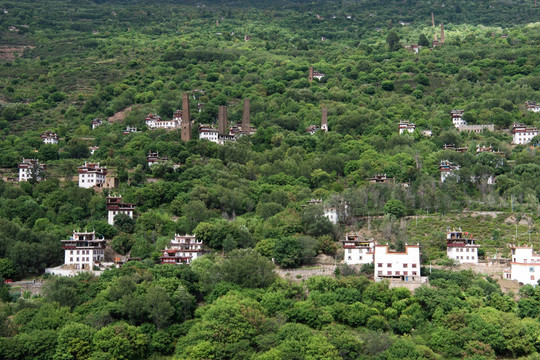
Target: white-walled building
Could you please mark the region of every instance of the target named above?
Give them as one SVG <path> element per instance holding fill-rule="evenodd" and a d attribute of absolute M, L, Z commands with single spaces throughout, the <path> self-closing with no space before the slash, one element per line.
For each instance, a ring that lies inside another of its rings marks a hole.
<path fill-rule="evenodd" d="M 509 272 L 505 270 L 504 277 L 505 279 L 516 280 L 520 283 L 533 285 L 537 285 L 537 283 L 540 278 L 540 256 L 534 253 L 533 247 L 526 246 L 511 246 L 511 268 Z"/>
<path fill-rule="evenodd" d="M 104 122 L 100 119 L 96 118 L 91 121 L 91 125 L 92 129 L 93 130 L 100 126 L 104 124 Z"/>
<path fill-rule="evenodd" d="M 123 130 L 123 134 L 126 135 L 132 133 L 136 133 L 138 132 L 137 127 L 135 127 L 127 126 L 126 129 Z"/>
<path fill-rule="evenodd" d="M 454 125 L 456 128 L 460 128 L 462 126 L 467 125 L 467 123 L 463 118 L 464 111 L 462 110 L 452 110 L 451 113 L 452 117 L 452 121 Z"/>
<path fill-rule="evenodd" d="M 400 279 L 406 281 L 421 280 L 420 267 L 420 245 L 405 245 L 405 252 L 398 252 L 390 251 L 388 245 L 375 245 L 374 250 L 374 277 L 375 281 L 380 281 L 384 279 Z"/>
<path fill-rule="evenodd" d="M 19 163 L 18 167 L 19 171 L 19 182 L 23 182 L 31 180 L 33 177 L 37 181 L 41 181 L 44 177 L 45 165 L 39 163 L 38 159 L 23 159 L 22 163 Z"/>
<path fill-rule="evenodd" d="M 529 102 L 526 102 L 526 107 L 528 111 L 536 112 L 540 112 L 540 105 L 536 104 L 536 102 L 531 101 L 527 101 Z"/>
<path fill-rule="evenodd" d="M 150 114 L 146 117 L 145 122 L 149 129 L 162 129 L 171 130 L 180 128 L 181 122 L 182 112 L 178 109 L 174 114 L 172 120 L 162 120 L 161 117 L 155 114 Z"/>
<path fill-rule="evenodd" d="M 479 245 L 476 245 L 476 241 L 470 233 L 462 232 L 461 228 L 457 230 L 453 229 L 447 231 L 447 254 L 448 258 L 456 260 L 461 264 L 466 263 L 478 264 L 478 251 Z"/>
<path fill-rule="evenodd" d="M 455 174 L 455 172 L 461 168 L 457 165 L 453 165 L 450 161 L 446 160 L 444 160 L 439 164 L 440 178 L 441 182 L 443 182 L 450 176 L 456 175 Z"/>
<path fill-rule="evenodd" d="M 149 151 L 149 153 L 147 156 L 147 163 L 150 168 L 154 165 L 157 164 L 162 164 L 169 160 L 168 159 L 167 157 L 161 157 L 159 156 L 159 152 L 155 151 Z"/>
<path fill-rule="evenodd" d="M 65 252 L 65 257 L 64 266 L 69 266 L 76 270 L 92 270 L 94 266 L 104 261 L 106 242 L 104 238 L 98 240 L 95 235 L 95 231 L 90 232 L 84 231 L 85 232 L 73 231 L 73 235 L 67 240 L 61 240 L 63 248 Z"/>
<path fill-rule="evenodd" d="M 118 195 L 119 196 L 108 196 L 106 200 L 107 200 L 108 222 L 110 225 L 114 225 L 114 217 L 117 215 L 122 213 L 127 215 L 133 219 L 134 213 L 135 205 L 130 203 L 122 203 L 122 196 Z"/>
<path fill-rule="evenodd" d="M 338 222 L 338 215 L 337 208 L 335 207 L 329 207 L 325 206 L 323 209 L 324 213 L 324 215 L 332 224 L 336 225 Z"/>
<path fill-rule="evenodd" d="M 399 134 L 403 134 L 404 132 L 413 133 L 415 130 L 416 125 L 414 123 L 410 123 L 406 121 L 401 121 L 398 126 L 399 130 Z"/>
<path fill-rule="evenodd" d="M 194 260 L 209 252 L 205 250 L 202 240 L 197 240 L 195 235 L 181 235 L 175 234 L 175 236 L 162 252 L 161 260 L 161 264 L 190 264 Z"/>
<path fill-rule="evenodd" d="M 373 239 L 365 239 L 356 233 L 347 233 L 345 236 L 345 240 L 342 240 L 344 251 L 344 262 L 349 265 L 366 264 L 374 263 L 373 262 L 374 247 L 375 243 Z"/>
<path fill-rule="evenodd" d="M 96 186 L 100 187 L 104 185 L 106 177 L 107 171 L 106 167 L 100 167 L 100 163 L 86 163 L 78 168 L 79 187 L 88 188 L 92 188 Z"/>
<path fill-rule="evenodd" d="M 538 129 L 532 127 L 528 127 L 524 125 L 520 124 L 513 124 L 512 130 L 513 138 L 513 144 L 525 144 L 529 143 L 532 139 L 533 138 L 538 135 Z"/>
<path fill-rule="evenodd" d="M 236 141 L 236 136 L 231 134 L 220 135 L 218 130 L 213 127 L 209 125 L 203 124 L 199 124 L 199 140 L 207 140 L 215 143 L 221 145 L 228 141 Z"/>
<path fill-rule="evenodd" d="M 42 138 L 44 143 L 47 144 L 58 144 L 59 140 L 59 138 L 57 134 L 50 131 L 47 131 L 41 135 L 41 139 Z"/>

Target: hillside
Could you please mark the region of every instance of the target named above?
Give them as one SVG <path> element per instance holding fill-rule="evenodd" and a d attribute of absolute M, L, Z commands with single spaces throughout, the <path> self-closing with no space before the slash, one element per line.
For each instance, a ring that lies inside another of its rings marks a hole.
<path fill-rule="evenodd" d="M 539 230 L 535 225 L 540 213 L 540 137 L 540 7 L 532 0 L 367 1 L 296 1 L 40 0 L 0 0 L 0 203 L 0 278 L 19 280 L 40 276 L 44 281 L 42 297 L 0 283 L 0 358 L 11 359 L 449 359 L 535 358 L 540 350 L 539 297 L 533 285 L 522 286 L 517 294 L 504 294 L 493 279 L 470 272 L 436 270 L 428 275 L 431 287 L 423 286 L 414 293 L 372 281 L 347 266 L 334 277 L 279 279 L 273 271 L 312 265 L 316 256 L 343 260 L 342 240 L 353 231 L 400 252 L 406 244 L 420 244 L 422 264 L 447 264 L 445 231 L 459 228 L 478 239 L 480 260 L 510 259 L 510 244 L 540 246 Z M 44 270 L 67 262 L 61 241 L 85 229 L 104 239 L 121 259 L 133 259 L 121 268 L 107 270 L 98 278 L 85 273 L 72 279 L 43 275 Z M 209 254 L 189 265 L 160 264 L 175 234 L 195 234 Z M 87 163 L 106 167 L 108 185 L 84 189 L 79 181 Z M 108 224 L 107 197 L 114 194 L 135 211 L 133 217 L 116 215 L 115 225 Z M 28 168 L 26 181 L 17 182 L 21 163 Z"/>

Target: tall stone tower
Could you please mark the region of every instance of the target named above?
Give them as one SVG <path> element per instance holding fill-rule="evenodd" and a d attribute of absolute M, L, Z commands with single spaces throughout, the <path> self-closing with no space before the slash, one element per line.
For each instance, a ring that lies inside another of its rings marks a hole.
<path fill-rule="evenodd" d="M 243 114 L 242 119 L 242 123 L 241 128 L 242 126 L 242 131 L 248 135 L 250 134 L 250 100 L 251 99 L 247 98 L 244 101 Z"/>
<path fill-rule="evenodd" d="M 328 114 L 327 107 L 323 105 L 322 107 L 321 126 L 321 130 L 326 131 L 328 131 L 328 122 L 327 118 Z"/>
<path fill-rule="evenodd" d="M 432 23 L 432 27 L 435 27 L 434 17 L 434 13 L 432 11 L 431 15 Z"/>
<path fill-rule="evenodd" d="M 187 142 L 187 141 L 191 140 L 191 124 L 189 108 L 189 96 L 187 93 L 183 94 L 182 109 L 181 134 L 181 138 L 182 140 Z"/>
<path fill-rule="evenodd" d="M 314 70 L 312 65 L 309 69 L 308 81 L 311 83 L 313 80 L 313 74 Z"/>
<path fill-rule="evenodd" d="M 227 133 L 227 107 L 225 106 L 219 106 L 218 115 L 218 134 L 221 135 L 226 135 Z"/>
<path fill-rule="evenodd" d="M 444 26 L 443 22 L 441 22 L 441 41 L 440 39 L 441 44 L 444 44 L 445 41 Z"/>

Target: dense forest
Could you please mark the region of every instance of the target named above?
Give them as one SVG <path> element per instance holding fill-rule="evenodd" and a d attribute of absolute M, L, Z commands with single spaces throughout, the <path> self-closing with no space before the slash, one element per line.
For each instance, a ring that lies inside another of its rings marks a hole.
<path fill-rule="evenodd" d="M 526 111 L 526 101 L 540 102 L 540 9 L 533 0 L 366 1 L 196 1 L 136 0 L 130 1 L 0 0 L 0 176 L 0 277 L 18 280 L 43 274 L 44 268 L 63 264 L 62 242 L 76 229 L 94 229 L 116 253 L 140 259 L 98 277 L 48 278 L 41 295 L 35 297 L 0 283 L 0 359 L 135 359 L 139 358 L 218 359 L 359 359 L 539 357 L 539 296 L 532 286 L 523 287 L 518 294 L 504 294 L 492 279 L 467 272 L 431 271 L 430 285 L 412 292 L 369 281 L 369 268 L 359 272 L 345 266 L 333 277 L 316 277 L 289 283 L 273 274 L 274 264 L 286 269 L 312 264 L 319 253 L 343 259 L 340 242 L 346 232 L 357 231 L 400 250 L 408 241 L 421 244 L 423 262 L 445 262 L 444 231 L 453 226 L 478 234 L 484 257 L 508 257 L 510 243 L 527 243 L 539 248 L 540 155 L 535 156 L 540 137 L 525 145 L 512 145 L 511 124 L 519 123 L 540 128 L 540 112 Z M 198 138 L 198 124 L 216 124 L 219 106 L 227 105 L 229 122 L 240 122 L 245 98 L 251 100 L 251 122 L 257 133 L 221 145 Z M 158 265 L 161 251 L 175 234 L 196 234 L 213 252 L 189 266 Z M 182 105 L 182 94 L 189 94 L 194 140 L 183 142 L 179 131 L 149 130 L 144 120 L 150 112 L 169 120 Z M 117 189 L 100 191 L 77 187 L 77 167 L 87 162 L 98 162 L 120 181 Z M 136 206 L 136 218 L 120 217 L 113 227 L 107 223 L 106 196 L 114 192 Z M 17 166 L 23 159 L 37 159 L 46 166 L 44 181 L 17 182 Z M 468 125 L 495 125 L 494 131 L 460 132 L 453 126 L 451 110 L 462 109 Z M 440 182 L 439 163 L 445 159 L 460 167 L 455 176 Z M 307 126 L 320 124 L 322 106 L 328 109 L 329 132 L 306 133 Z M 325 206 L 337 207 L 339 222 L 335 225 L 322 215 Z M 59 144 L 44 144 L 40 136 L 45 130 L 59 134 Z M 390 184 L 372 184 L 367 180 L 381 173 L 396 180 Z M 403 120 L 417 125 L 413 133 L 398 134 L 398 124 Z M 168 161 L 148 167 L 147 153 L 157 152 Z M 326 75 L 309 82 L 310 67 Z M 491 147 L 501 153 L 476 152 L 478 146 Z M 92 129 L 92 120 L 99 118 L 107 124 Z M 468 150 L 460 152 L 442 147 L 451 144 Z M 310 199 L 323 199 L 320 205 L 305 206 Z M 127 126 L 138 128 L 139 132 L 123 134 Z"/>

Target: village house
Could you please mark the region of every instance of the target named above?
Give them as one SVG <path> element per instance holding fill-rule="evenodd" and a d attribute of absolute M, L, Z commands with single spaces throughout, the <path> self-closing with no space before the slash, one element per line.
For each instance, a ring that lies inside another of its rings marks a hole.
<path fill-rule="evenodd" d="M 86 161 L 84 165 L 78 167 L 78 173 L 79 187 L 88 188 L 98 187 L 102 187 L 105 183 L 107 171 L 106 167 L 101 167 L 99 163 L 87 163 Z"/>
<path fill-rule="evenodd" d="M 168 159 L 167 157 L 161 157 L 159 156 L 159 152 L 155 151 L 149 151 L 148 155 L 147 156 L 147 163 L 150 168 L 154 165 L 157 164 L 161 164 L 169 160 Z"/>
<path fill-rule="evenodd" d="M 313 135 L 320 129 L 317 126 L 312 124 L 313 125 L 308 126 L 306 129 L 306 133 L 311 134 L 309 135 Z"/>
<path fill-rule="evenodd" d="M 374 249 L 375 243 L 373 239 L 365 239 L 357 233 L 347 233 L 345 236 L 345 240 L 342 240 L 344 251 L 344 262 L 348 265 L 369 264 L 373 263 L 373 259 Z"/>
<path fill-rule="evenodd" d="M 91 123 L 92 130 L 93 130 L 98 127 L 104 124 L 102 120 L 95 118 L 97 119 L 93 119 Z"/>
<path fill-rule="evenodd" d="M 244 135 L 253 135 L 255 134 L 257 130 L 256 128 L 252 126 L 246 127 L 247 131 L 244 130 L 244 128 L 241 123 L 236 123 L 236 125 L 231 126 L 229 131 L 229 135 L 239 136 Z"/>
<path fill-rule="evenodd" d="M 461 168 L 457 165 L 453 165 L 450 161 L 446 160 L 444 160 L 440 162 L 439 166 L 440 178 L 441 182 L 443 182 L 450 176 L 455 175 L 455 172 Z"/>
<path fill-rule="evenodd" d="M 399 134 L 403 134 L 404 132 L 413 133 L 415 130 L 416 125 L 414 123 L 410 123 L 406 121 L 401 121 L 398 126 L 399 130 Z"/>
<path fill-rule="evenodd" d="M 404 281 L 415 281 L 421 279 L 420 272 L 420 245 L 405 245 L 405 252 L 390 251 L 388 245 L 374 245 L 374 277 L 375 281 L 380 281 L 384 279 L 398 279 Z"/>
<path fill-rule="evenodd" d="M 195 235 L 183 235 L 175 234 L 174 237 L 164 250 L 161 250 L 162 254 L 160 258 L 162 264 L 189 264 L 194 260 L 210 252 L 205 250 L 203 240 L 197 240 Z"/>
<path fill-rule="evenodd" d="M 339 216 L 337 207 L 324 205 L 323 208 L 323 216 L 327 218 L 331 223 L 335 225 L 337 224 L 339 220 Z M 307 204 L 302 206 L 318 205 L 322 205 L 322 203 L 323 203 L 321 199 L 312 199 L 308 201 L 307 200 Z M 346 203 L 344 206 L 346 212 L 347 207 Z"/>
<path fill-rule="evenodd" d="M 378 174 L 371 178 L 367 179 L 368 181 L 368 182 L 377 184 L 380 183 L 393 183 L 395 182 L 394 178 L 389 177 L 388 178 L 386 174 Z"/>
<path fill-rule="evenodd" d="M 92 155 L 96 152 L 95 151 L 99 149 L 99 146 L 93 146 L 89 147 L 90 154 Z"/>
<path fill-rule="evenodd" d="M 145 119 L 145 124 L 151 129 L 159 129 L 172 130 L 180 128 L 181 124 L 182 116 L 182 111 L 178 110 L 174 114 L 172 120 L 162 120 L 161 117 L 155 114 L 149 114 Z"/>
<path fill-rule="evenodd" d="M 211 126 L 207 124 L 199 124 L 199 140 L 207 140 L 215 143 L 221 145 L 228 141 L 236 141 L 236 135 L 226 134 L 221 135 L 218 130 Z"/>
<path fill-rule="evenodd" d="M 135 127 L 127 126 L 126 129 L 123 130 L 123 134 L 126 135 L 131 133 L 135 133 L 138 132 L 137 127 Z"/>
<path fill-rule="evenodd" d="M 457 147 L 453 144 L 444 144 L 443 146 L 443 150 L 450 150 L 462 153 L 466 152 L 469 149 L 466 147 Z"/>
<path fill-rule="evenodd" d="M 433 132 L 430 130 L 425 130 L 421 131 L 421 133 L 422 135 L 427 137 L 431 137 L 433 136 Z"/>
<path fill-rule="evenodd" d="M 103 262 L 105 257 L 106 240 L 103 238 L 100 239 L 96 238 L 95 231 L 90 232 L 86 231 L 73 231 L 73 235 L 66 240 L 61 240 L 65 254 L 64 267 L 69 267 L 76 270 L 92 270 L 96 266 Z"/>
<path fill-rule="evenodd" d="M 134 217 L 134 213 L 135 205 L 131 203 L 126 203 L 122 202 L 122 196 L 120 195 L 115 196 L 111 195 L 106 198 L 108 215 L 108 225 L 114 225 L 115 221 L 115 216 L 119 214 L 124 214 L 128 216 L 133 219 Z"/>
<path fill-rule="evenodd" d="M 467 123 L 463 118 L 464 111 L 462 110 L 452 110 L 451 113 L 452 117 L 452 121 L 455 127 L 458 128 L 464 125 L 467 125 Z"/>
<path fill-rule="evenodd" d="M 491 146 L 483 146 L 477 145 L 476 152 L 477 155 L 484 152 L 497 154 L 503 156 L 501 157 L 505 157 L 505 155 L 503 152 L 494 150 L 495 149 Z"/>
<path fill-rule="evenodd" d="M 471 234 L 464 232 L 459 228 L 458 230 L 452 229 L 453 230 L 447 229 L 447 237 L 446 241 L 447 245 L 447 257 L 457 261 L 461 264 L 467 263 L 478 264 L 478 251 L 479 245 L 476 245 L 476 241 Z"/>
<path fill-rule="evenodd" d="M 531 101 L 527 101 L 529 102 L 526 102 L 526 109 L 529 111 L 536 112 L 540 112 L 540 105 L 536 104 L 536 102 Z"/>
<path fill-rule="evenodd" d="M 538 129 L 532 127 L 528 127 L 524 125 L 514 123 L 511 131 L 513 135 L 513 139 L 512 144 L 526 144 L 530 142 L 534 137 L 538 135 Z"/>
<path fill-rule="evenodd" d="M 41 136 L 42 139 L 45 144 L 58 144 L 59 140 L 59 138 L 57 134 L 50 131 L 45 131 Z"/>
<path fill-rule="evenodd" d="M 19 175 L 19 182 L 25 182 L 33 179 L 36 181 L 40 181 L 44 179 L 45 165 L 39 163 L 38 159 L 23 159 L 22 163 L 18 163 Z"/>
<path fill-rule="evenodd" d="M 513 246 L 511 248 L 511 261 L 510 263 L 511 267 L 510 271 L 506 270 L 503 277 L 509 280 L 516 280 L 520 283 L 524 284 L 537 285 L 540 278 L 540 256 L 535 253 L 532 246 Z"/>

